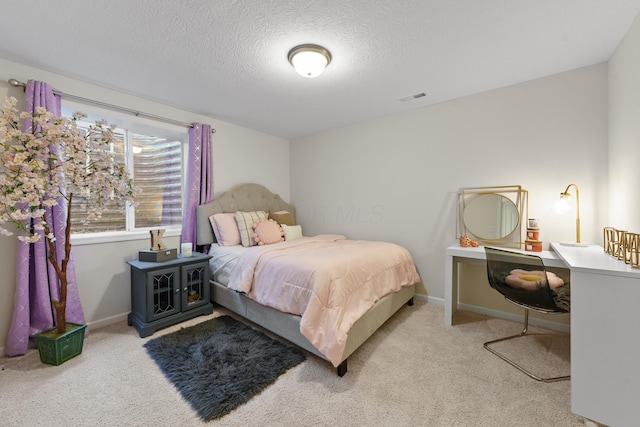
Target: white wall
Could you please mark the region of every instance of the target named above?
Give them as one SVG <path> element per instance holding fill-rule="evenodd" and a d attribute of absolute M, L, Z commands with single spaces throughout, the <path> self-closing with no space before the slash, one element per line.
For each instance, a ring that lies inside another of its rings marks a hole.
<path fill-rule="evenodd" d="M 216 195 L 239 183 L 248 182 L 259 182 L 279 194 L 286 200 L 290 198 L 289 175 L 289 141 L 211 118 L 178 109 L 58 75 L 0 59 L 0 100 L 7 96 L 14 96 L 19 100 L 24 98 L 22 90 L 10 87 L 7 82 L 10 77 L 25 82 L 30 79 L 45 81 L 60 91 L 189 123 L 198 122 L 211 124 L 217 131 L 213 136 L 214 176 L 214 189 Z M 89 328 L 124 319 L 130 310 L 130 289 L 129 270 L 125 260 L 137 259 L 137 251 L 148 248 L 149 238 L 140 240 L 107 244 L 75 245 L 73 249 L 80 298 Z M 14 238 L 0 237 L 0 270 L 2 274 L 0 289 L 5 297 L 0 299 L 0 350 L 4 345 L 13 309 L 13 297 L 15 290 L 16 243 Z M 169 246 L 178 246 L 179 237 L 164 239 Z"/>
<path fill-rule="evenodd" d="M 444 298 L 444 249 L 455 241 L 455 204 L 457 191 L 464 187 L 521 185 L 529 191 L 529 216 L 541 219 L 541 238 L 547 246 L 550 241 L 575 241 L 575 216 L 556 214 L 554 206 L 560 194 L 570 182 L 580 187 L 582 241 L 601 243 L 601 231 L 606 221 L 607 169 L 607 65 L 600 64 L 412 111 L 309 136 L 291 141 L 291 195 L 305 234 L 340 232 L 351 238 L 376 239 L 397 242 L 407 247 L 413 255 L 429 297 Z"/>
<path fill-rule="evenodd" d="M 640 26 L 638 18 L 608 64 L 601 64 L 456 100 L 450 102 L 302 138 L 289 142 L 241 127 L 0 59 L 0 96 L 11 95 L 21 97 L 21 90 L 8 87 L 7 78 L 45 80 L 61 91 L 188 122 L 197 121 L 211 124 L 219 131 L 214 136 L 214 170 L 216 195 L 239 182 L 260 182 L 298 206 L 298 218 L 306 234 L 341 231 L 350 237 L 393 241 L 405 245 L 413 255 L 430 297 L 443 298 L 444 249 L 455 240 L 455 200 L 458 189 L 468 187 L 520 184 L 530 192 L 530 216 L 540 218 L 544 243 L 574 239 L 573 216 L 560 217 L 552 208 L 559 194 L 571 182 L 580 186 L 583 241 L 601 243 L 602 227 L 608 225 L 640 232 L 638 170 L 640 100 L 637 77 L 640 73 Z M 137 250 L 146 246 L 146 241 L 74 247 L 82 303 L 89 323 L 101 323 L 121 319 L 130 311 L 129 278 L 125 260 L 134 258 Z M 12 297 L 15 286 L 15 241 L 0 237 L 0 287 L 6 297 L 0 300 L 0 348 L 4 342 L 12 310 Z"/>
<path fill-rule="evenodd" d="M 640 233 L 640 73 L 640 16 L 635 19 L 633 24 L 609 61 L 609 198 L 609 225 L 618 229 Z"/>

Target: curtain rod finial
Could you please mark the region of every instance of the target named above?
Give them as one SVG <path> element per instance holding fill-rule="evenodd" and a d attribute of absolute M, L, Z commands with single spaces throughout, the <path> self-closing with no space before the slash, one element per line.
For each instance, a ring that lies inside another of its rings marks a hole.
<path fill-rule="evenodd" d="M 16 79 L 11 78 L 11 79 L 8 80 L 9 85 L 13 86 L 14 87 L 24 87 L 27 85 L 21 82 Z"/>

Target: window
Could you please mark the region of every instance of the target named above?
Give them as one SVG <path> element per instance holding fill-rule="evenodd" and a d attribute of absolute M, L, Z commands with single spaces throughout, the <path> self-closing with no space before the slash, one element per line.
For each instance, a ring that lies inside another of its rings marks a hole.
<path fill-rule="evenodd" d="M 159 228 L 180 230 L 182 217 L 184 170 L 184 152 L 183 148 L 188 140 L 188 129 L 136 117 L 128 116 L 114 112 L 63 100 L 63 115 L 69 118 L 74 111 L 80 111 L 88 115 L 84 122 L 78 122 L 79 127 L 88 126 L 97 119 L 104 119 L 118 127 L 114 130 L 116 141 L 111 148 L 116 155 L 117 160 L 126 164 L 134 179 L 135 183 L 142 191 L 137 198 L 137 206 L 123 210 L 114 200 L 113 207 L 104 212 L 100 220 L 83 224 L 81 216 L 83 201 L 81 197 L 75 196 L 71 214 L 73 235 L 93 233 L 133 232 Z"/>

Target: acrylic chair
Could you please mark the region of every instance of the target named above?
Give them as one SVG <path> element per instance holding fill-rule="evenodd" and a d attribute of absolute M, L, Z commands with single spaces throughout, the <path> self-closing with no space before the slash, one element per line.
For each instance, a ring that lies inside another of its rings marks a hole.
<path fill-rule="evenodd" d="M 551 280 L 555 287 L 561 283 L 559 278 L 552 273 L 548 273 L 541 258 L 531 254 L 526 254 L 487 247 L 485 247 L 488 280 L 491 287 L 503 295 L 506 300 L 523 308 L 524 312 L 524 323 L 522 331 L 518 334 L 490 341 L 483 344 L 486 349 L 537 381 L 552 382 L 570 379 L 570 375 L 544 378 L 534 374 L 491 347 L 492 344 L 526 336 L 528 331 L 530 310 L 546 314 L 560 314 L 570 312 L 566 304 L 559 306 L 549 284 Z M 566 282 L 563 286 L 569 286 Z M 532 277 L 537 274 L 537 278 Z"/>

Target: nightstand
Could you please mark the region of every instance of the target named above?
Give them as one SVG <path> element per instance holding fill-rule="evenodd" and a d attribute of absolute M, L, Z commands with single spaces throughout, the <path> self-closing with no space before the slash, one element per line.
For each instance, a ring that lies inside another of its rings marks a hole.
<path fill-rule="evenodd" d="M 210 255 L 194 252 L 191 257 L 183 257 L 179 255 L 176 259 L 159 262 L 150 262 L 134 260 L 127 261 L 131 268 L 131 304 L 132 310 L 128 316 L 128 325 L 137 327 L 140 337 L 146 337 L 153 334 L 157 330 L 197 316 L 211 314 L 214 308 L 210 300 L 209 271 L 209 263 Z"/>

